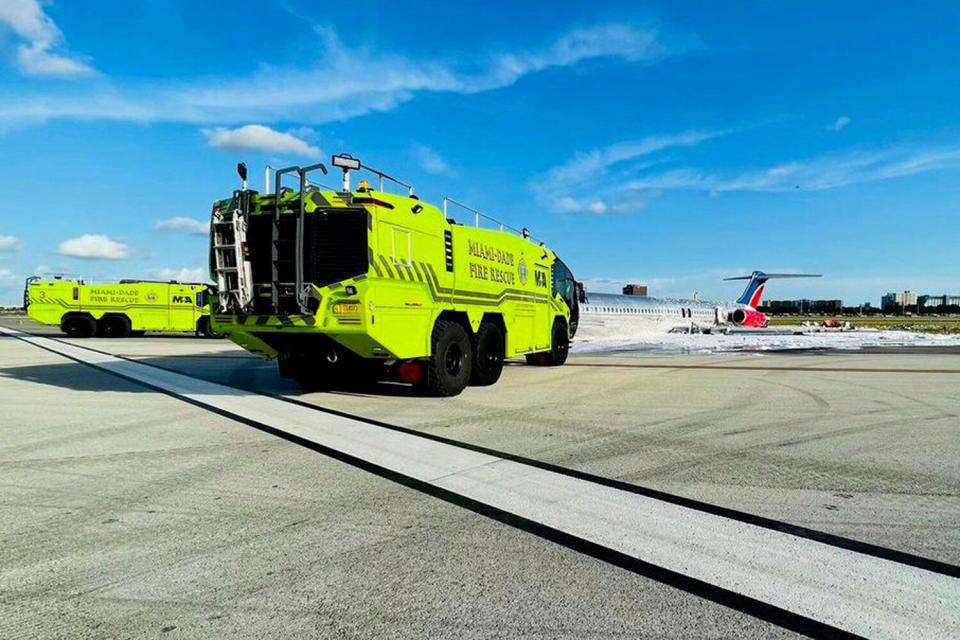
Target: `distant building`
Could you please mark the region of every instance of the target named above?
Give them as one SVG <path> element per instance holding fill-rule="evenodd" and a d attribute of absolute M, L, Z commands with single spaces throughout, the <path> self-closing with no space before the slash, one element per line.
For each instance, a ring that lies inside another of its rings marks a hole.
<path fill-rule="evenodd" d="M 622 290 L 623 295 L 640 296 L 644 297 L 648 295 L 648 289 L 646 285 L 632 284 L 627 284 Z"/>
<path fill-rule="evenodd" d="M 891 310 L 902 310 L 909 307 L 916 307 L 918 303 L 918 295 L 908 290 L 902 292 L 888 293 L 881 297 L 881 307 L 884 311 Z"/>
<path fill-rule="evenodd" d="M 960 295 L 924 295 L 918 296 L 918 303 L 920 307 L 925 308 L 953 307 L 960 306 Z"/>

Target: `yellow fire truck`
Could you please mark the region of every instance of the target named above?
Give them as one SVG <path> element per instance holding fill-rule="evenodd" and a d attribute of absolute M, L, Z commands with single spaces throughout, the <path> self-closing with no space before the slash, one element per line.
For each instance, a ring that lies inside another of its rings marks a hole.
<path fill-rule="evenodd" d="M 446 197 L 441 208 L 419 200 L 411 186 L 346 155 L 333 156 L 333 165 L 344 172 L 341 190 L 318 188 L 307 176 L 314 171 L 328 172 L 323 164 L 274 170 L 272 194 L 247 189 L 245 165 L 237 167 L 244 185 L 229 198 L 213 203 L 210 265 L 220 293 L 213 306 L 213 327 L 249 351 L 278 359 L 280 373 L 308 387 L 324 387 L 336 381 L 385 372 L 420 386 L 433 395 L 458 395 L 468 383 L 488 386 L 499 379 L 505 358 L 524 356 L 531 365 L 562 365 L 566 360 L 570 339 L 576 331 L 581 288 L 556 253 L 528 236 Z M 363 179 L 355 191 L 350 184 L 350 172 L 363 169 L 380 181 L 376 189 Z M 460 224 L 448 215 L 448 207 L 466 208 L 474 224 Z M 405 194 L 385 193 L 384 181 L 401 186 Z M 296 189 L 283 187 L 283 177 L 296 177 Z"/>
<path fill-rule="evenodd" d="M 24 305 L 29 317 L 42 324 L 58 326 L 69 336 L 81 338 L 95 335 L 106 337 L 124 337 L 143 334 L 147 331 L 170 332 L 193 332 L 206 337 L 216 336 L 210 322 L 208 297 L 213 288 L 209 285 L 197 283 L 159 282 L 136 280 L 122 280 L 118 283 L 104 284 L 87 283 L 82 280 L 59 277 L 44 279 L 34 276 L 25 281 Z"/>

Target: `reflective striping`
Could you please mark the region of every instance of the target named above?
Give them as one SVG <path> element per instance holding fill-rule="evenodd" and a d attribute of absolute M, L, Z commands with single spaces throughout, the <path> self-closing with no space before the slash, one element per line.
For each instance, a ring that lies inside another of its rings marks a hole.
<path fill-rule="evenodd" d="M 218 315 L 214 317 L 217 324 L 227 326 L 231 325 L 238 326 L 253 326 L 260 327 L 273 325 L 294 326 L 312 326 L 316 324 L 315 316 L 307 315 L 277 316 L 269 315 L 238 315 L 234 316 L 226 315 Z"/>
<path fill-rule="evenodd" d="M 412 265 L 417 277 L 420 282 L 426 282 L 422 274 L 421 270 L 419 266 L 416 262 L 413 262 Z"/>
<path fill-rule="evenodd" d="M 73 345 L 6 329 L 0 330 L 37 346 L 158 390 L 389 479 L 605 561 L 785 627 L 818 637 L 850 637 L 854 635 L 877 638 L 956 637 L 960 634 L 960 581 L 955 577 L 683 505 L 548 468 L 534 460 L 529 462 L 393 427 L 236 389 Z"/>
<path fill-rule="evenodd" d="M 369 263 L 374 270 L 378 277 L 382 277 L 383 274 L 375 258 L 372 248 L 368 247 L 368 259 Z"/>
<path fill-rule="evenodd" d="M 379 258 L 384 268 L 388 278 L 395 278 L 394 272 L 386 258 L 382 255 L 378 255 Z"/>

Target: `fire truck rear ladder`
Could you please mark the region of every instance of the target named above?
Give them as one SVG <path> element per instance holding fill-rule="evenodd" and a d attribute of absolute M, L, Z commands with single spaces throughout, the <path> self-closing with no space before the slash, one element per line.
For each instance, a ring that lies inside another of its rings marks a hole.
<path fill-rule="evenodd" d="M 252 266 L 243 253 L 247 238 L 247 222 L 241 208 L 231 211 L 228 220 L 222 211 L 214 211 L 212 224 L 215 270 L 219 294 L 219 311 L 224 312 L 231 310 L 246 311 L 252 299 Z"/>

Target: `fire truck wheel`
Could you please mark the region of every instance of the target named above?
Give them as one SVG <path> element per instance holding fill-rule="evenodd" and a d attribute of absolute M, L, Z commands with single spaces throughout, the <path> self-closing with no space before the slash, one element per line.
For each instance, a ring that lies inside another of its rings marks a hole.
<path fill-rule="evenodd" d="M 546 366 L 561 366 L 566 362 L 569 352 L 569 339 L 566 327 L 563 322 L 557 321 L 553 324 L 551 349 L 546 355 Z"/>
<path fill-rule="evenodd" d="M 61 326 L 61 330 L 70 337 L 75 338 L 86 338 L 94 335 L 97 328 L 96 322 L 91 317 L 84 315 L 74 315 L 63 319 Z"/>
<path fill-rule="evenodd" d="M 209 317 L 205 316 L 199 319 L 197 325 L 197 333 L 206 338 L 218 338 L 222 336 L 212 328 Z"/>
<path fill-rule="evenodd" d="M 425 390 L 432 395 L 447 397 L 460 394 L 470 381 L 472 366 L 472 351 L 470 341 L 464 328 L 455 322 L 438 320 L 432 333 L 432 353 L 427 362 L 427 374 L 425 382 Z"/>
<path fill-rule="evenodd" d="M 495 323 L 482 322 L 473 339 L 473 365 L 470 380 L 470 384 L 478 386 L 488 386 L 497 382 L 501 375 L 504 364 L 505 345 L 503 332 Z"/>
<path fill-rule="evenodd" d="M 98 324 L 97 335 L 110 338 L 123 338 L 128 337 L 131 333 L 131 324 L 128 318 L 122 315 L 110 315 L 102 317 Z"/>

